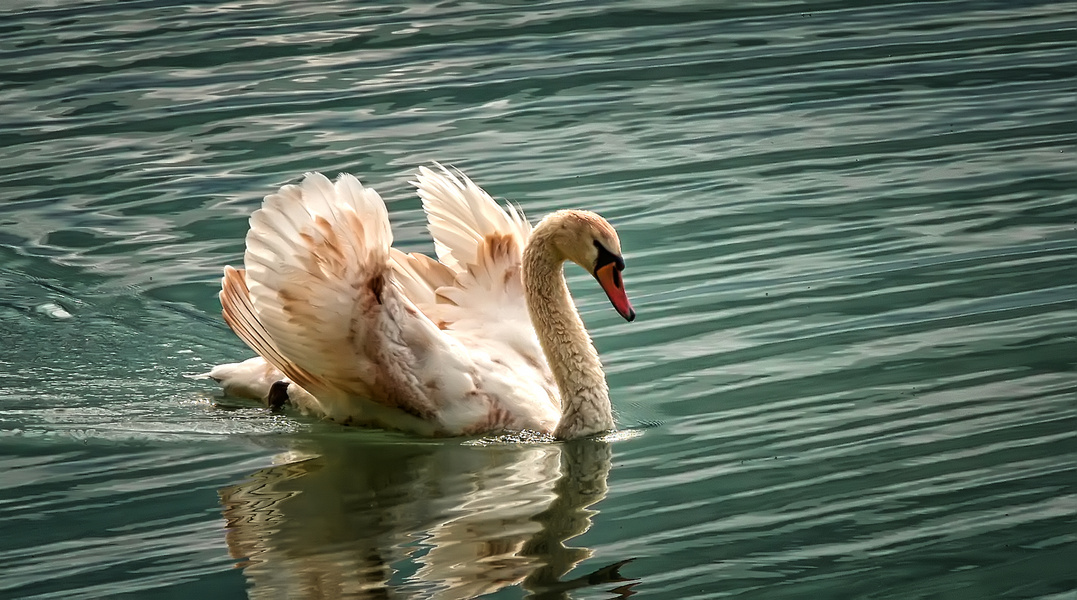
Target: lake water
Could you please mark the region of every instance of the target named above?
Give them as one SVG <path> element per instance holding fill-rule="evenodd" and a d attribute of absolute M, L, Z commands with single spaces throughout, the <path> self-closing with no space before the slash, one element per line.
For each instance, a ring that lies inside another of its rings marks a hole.
<path fill-rule="evenodd" d="M 8 2 L 0 10 L 0 598 L 468 598 L 619 598 L 1077 598 L 1077 7 L 1071 2 L 657 2 L 454 2 L 387 4 L 332 2 Z M 407 183 L 417 166 L 436 160 L 458 166 L 495 196 L 519 203 L 533 221 L 555 208 L 591 208 L 616 224 L 626 253 L 625 281 L 639 317 L 625 324 L 585 273 L 572 269 L 569 282 L 605 363 L 622 434 L 610 440 L 557 444 L 507 440 L 432 440 L 336 426 L 222 399 L 210 383 L 188 377 L 251 354 L 221 321 L 216 295 L 223 265 L 240 263 L 248 216 L 263 196 L 309 170 L 355 173 L 386 197 L 400 246 L 431 252 L 419 201 Z"/>

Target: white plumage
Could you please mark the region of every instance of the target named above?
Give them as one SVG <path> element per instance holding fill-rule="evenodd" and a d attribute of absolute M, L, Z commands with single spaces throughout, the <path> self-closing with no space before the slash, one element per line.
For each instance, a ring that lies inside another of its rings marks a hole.
<path fill-rule="evenodd" d="M 287 379 L 288 400 L 307 412 L 345 423 L 388 427 L 429 435 L 454 435 L 528 429 L 544 432 L 570 431 L 583 435 L 613 427 L 606 386 L 595 352 L 567 294 L 563 277 L 550 273 L 568 258 L 598 274 L 601 246 L 619 262 L 620 247 L 614 231 L 600 216 L 578 210 L 551 214 L 536 231 L 514 206 L 503 208 L 468 178 L 437 165 L 438 171 L 421 167 L 415 186 L 426 210 L 438 260 L 395 250 L 385 204 L 377 193 L 346 173 L 331 181 L 319 173 L 308 173 L 299 185 L 287 185 L 268 197 L 251 218 L 243 271 L 226 267 L 220 297 L 228 325 L 263 359 L 216 367 L 209 375 L 235 394 L 266 398 L 274 381 Z M 537 335 L 532 320 L 557 330 L 555 348 L 548 348 L 550 335 Z M 533 243 L 536 269 L 524 264 L 527 243 Z M 580 403 L 597 404 L 598 414 L 578 415 Z M 623 297 L 618 273 L 616 291 L 602 282 L 618 310 L 617 291 Z M 567 399 L 558 384 L 571 381 L 575 393 Z M 563 414 L 578 422 L 566 430 Z M 540 304 L 527 301 L 537 295 L 547 299 Z M 526 276 L 541 271 L 544 282 Z"/>

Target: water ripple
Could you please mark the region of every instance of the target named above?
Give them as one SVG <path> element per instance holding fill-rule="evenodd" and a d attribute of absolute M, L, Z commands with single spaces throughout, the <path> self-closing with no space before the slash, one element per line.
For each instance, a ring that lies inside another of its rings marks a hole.
<path fill-rule="evenodd" d="M 28 597 L 309 592 L 301 577 L 351 573 L 370 585 L 354 594 L 465 595 L 518 581 L 497 596 L 576 594 L 590 576 L 615 595 L 634 590 L 661 597 L 1065 597 L 1073 592 L 1077 398 L 1077 200 L 1073 6 L 1066 2 L 758 3 L 748 6 L 634 1 L 611 6 L 560 0 L 517 6 L 442 1 L 420 5 L 257 2 L 25 3 L 0 7 L 0 189 L 0 436 L 1 512 L 15 527 L 0 545 L 2 591 Z M 406 185 L 416 165 L 434 160 L 458 164 L 495 195 L 518 202 L 532 218 L 569 205 L 599 210 L 619 227 L 628 265 L 625 280 L 640 318 L 626 327 L 584 273 L 570 272 L 570 283 L 605 361 L 621 423 L 633 433 L 612 441 L 607 490 L 567 483 L 561 447 L 536 440 L 493 440 L 457 448 L 337 429 L 248 407 L 223 406 L 203 382 L 186 377 L 248 354 L 216 317 L 220 267 L 240 262 L 248 216 L 263 195 L 308 170 L 356 172 L 387 199 L 399 245 L 430 252 L 420 204 Z M 354 534 L 321 548 L 316 535 L 342 529 L 310 525 L 335 514 Z M 371 455 L 421 467 L 387 471 Z M 306 444 L 320 438 L 302 460 L 283 450 Z"/>

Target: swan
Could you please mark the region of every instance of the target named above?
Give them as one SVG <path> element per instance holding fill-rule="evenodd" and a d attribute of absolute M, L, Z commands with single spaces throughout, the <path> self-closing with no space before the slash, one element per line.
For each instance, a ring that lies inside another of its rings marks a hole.
<path fill-rule="evenodd" d="M 631 322 L 636 316 L 622 284 L 624 264 L 617 232 L 602 216 L 586 210 L 558 210 L 533 227 L 514 205 L 502 207 L 463 173 L 434 163 L 436 170 L 421 166 L 413 184 L 422 200 L 438 259 L 394 249 L 387 209 L 379 194 L 348 173 L 332 181 L 316 171 L 268 196 L 250 218 L 243 269 L 225 267 L 220 298 L 225 322 L 258 356 L 243 362 L 216 366 L 207 374 L 230 394 L 262 400 L 277 408 L 287 402 L 306 413 L 345 424 L 382 427 L 429 436 L 460 436 L 532 430 L 562 439 L 584 437 L 615 428 L 607 382 L 596 350 L 573 303 L 562 269 L 567 260 L 592 273 L 621 317 Z"/>

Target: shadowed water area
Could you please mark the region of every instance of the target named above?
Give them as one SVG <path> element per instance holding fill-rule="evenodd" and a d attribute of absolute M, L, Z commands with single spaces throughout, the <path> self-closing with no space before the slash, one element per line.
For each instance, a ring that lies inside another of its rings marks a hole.
<path fill-rule="evenodd" d="M 0 597 L 5 598 L 594 598 L 1015 598 L 1077 598 L 1077 128 L 1077 9 L 1072 2 L 536 3 L 54 2 L 11 1 L 0 5 Z M 223 324 L 216 296 L 223 265 L 240 265 L 248 217 L 264 195 L 312 170 L 354 173 L 385 197 L 399 248 L 433 253 L 419 201 L 408 184 L 417 166 L 436 160 L 459 167 L 494 196 L 517 203 L 533 221 L 558 207 L 595 209 L 616 225 L 626 255 L 625 284 L 639 317 L 625 324 L 587 273 L 570 266 L 568 281 L 605 364 L 621 435 L 556 444 L 527 438 L 425 440 L 396 433 L 351 429 L 223 398 L 210 382 L 188 377 L 252 354 Z"/>

